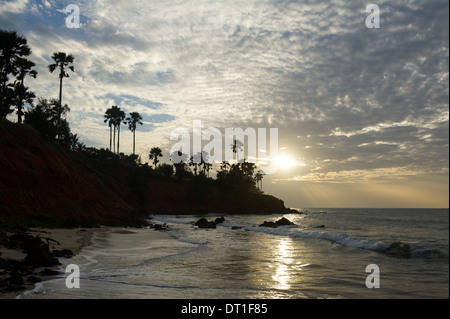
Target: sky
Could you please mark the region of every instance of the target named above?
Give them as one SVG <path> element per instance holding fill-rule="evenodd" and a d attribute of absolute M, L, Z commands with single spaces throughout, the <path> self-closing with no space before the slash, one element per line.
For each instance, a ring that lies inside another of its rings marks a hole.
<path fill-rule="evenodd" d="M 183 1 L 103 0 L 58 1 L 0 0 L 0 29 L 16 31 L 27 39 L 33 53 L 29 58 L 37 64 L 38 79 L 26 79 L 25 83 L 38 97 L 58 98 L 59 88 L 58 75 L 47 72 L 53 52 L 62 51 L 75 57 L 75 71 L 63 82 L 63 100 L 71 109 L 68 119 L 72 130 L 87 146 L 109 148 L 109 127 L 102 121 L 106 108 L 117 105 L 126 112 L 140 112 L 145 123 L 136 130 L 136 152 L 147 162 L 149 150 L 155 146 L 162 148 L 166 162 L 176 141 L 170 139 L 171 132 L 181 127 L 193 132 L 193 121 L 201 121 L 203 130 L 212 126 L 224 133 L 226 128 L 278 129 L 277 150 L 278 171 L 263 178 L 263 190 L 282 199 L 288 207 L 302 208 L 313 207 L 449 207 L 449 0 L 336 1 L 310 0 Z M 80 28 L 68 28 L 65 21 L 75 12 L 66 10 L 69 4 L 75 4 L 80 10 Z M 120 144 L 122 152 L 132 153 L 132 133 L 122 125 Z M 367 28 L 366 18 L 376 12 L 365 12 L 370 3 L 379 7 L 379 28 Z"/>

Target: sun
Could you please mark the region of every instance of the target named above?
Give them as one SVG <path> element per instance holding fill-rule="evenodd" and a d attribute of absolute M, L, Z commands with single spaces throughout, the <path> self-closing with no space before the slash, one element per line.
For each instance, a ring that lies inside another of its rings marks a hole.
<path fill-rule="evenodd" d="M 282 169 L 287 169 L 291 168 L 295 166 L 295 162 L 291 157 L 284 155 L 279 157 L 278 157 L 276 161 L 279 168 Z"/>

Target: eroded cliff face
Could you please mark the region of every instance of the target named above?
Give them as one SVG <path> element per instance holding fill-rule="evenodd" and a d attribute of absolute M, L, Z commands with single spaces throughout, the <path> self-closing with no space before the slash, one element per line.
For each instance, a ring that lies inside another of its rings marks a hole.
<path fill-rule="evenodd" d="M 130 214 L 134 213 L 133 207 L 91 175 L 83 164 L 71 158 L 71 154 L 56 144 L 47 142 L 32 128 L 1 121 L 0 126 L 0 217 L 5 218 L 29 218 L 34 215 L 39 216 L 50 216 L 65 224 L 74 224 L 91 225 L 97 223 L 118 223 L 129 219 Z"/>

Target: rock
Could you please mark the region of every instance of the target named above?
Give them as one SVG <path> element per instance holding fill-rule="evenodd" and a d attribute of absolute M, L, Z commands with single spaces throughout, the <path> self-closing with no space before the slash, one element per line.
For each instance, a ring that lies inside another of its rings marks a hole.
<path fill-rule="evenodd" d="M 40 278 L 33 275 L 32 275 L 27 278 L 27 282 L 30 283 L 34 284 L 35 283 L 43 281 Z"/>
<path fill-rule="evenodd" d="M 232 226 L 231 229 L 233 230 L 242 229 L 242 227 L 240 226 Z"/>
<path fill-rule="evenodd" d="M 163 225 L 159 224 L 152 224 L 150 227 L 150 229 L 161 230 L 165 231 L 168 230 L 169 227 L 168 226 L 165 222 Z"/>
<path fill-rule="evenodd" d="M 9 285 L 14 285 L 19 286 L 24 284 L 24 281 L 22 277 L 16 273 L 13 272 L 10 276 L 9 281 Z"/>
<path fill-rule="evenodd" d="M 61 257 L 66 258 L 70 258 L 74 256 L 74 252 L 68 249 L 63 249 L 61 250 L 53 250 L 51 254 L 54 257 L 60 258 Z"/>
<path fill-rule="evenodd" d="M 283 217 L 274 223 L 278 226 L 283 226 L 294 225 L 296 225 L 287 219 Z"/>
<path fill-rule="evenodd" d="M 59 274 L 59 272 L 57 271 L 46 268 L 40 272 L 39 275 L 42 276 L 55 276 Z"/>
<path fill-rule="evenodd" d="M 5 245 L 7 248 L 14 249 L 18 248 L 23 249 L 25 244 L 30 241 L 33 241 L 34 237 L 28 234 L 24 233 L 17 233 L 8 237 L 7 241 L 6 241 Z"/>
<path fill-rule="evenodd" d="M 325 228 L 325 225 L 320 225 L 315 227 L 313 228 Z"/>
<path fill-rule="evenodd" d="M 259 225 L 259 227 L 267 227 L 274 228 L 278 226 L 274 223 L 276 222 L 270 221 L 264 221 L 263 224 Z"/>
<path fill-rule="evenodd" d="M 200 218 L 194 225 L 199 227 L 200 228 L 216 228 L 216 223 L 212 221 L 208 221 L 204 218 Z"/>
<path fill-rule="evenodd" d="M 37 266 L 49 266 L 60 265 L 60 264 L 57 258 L 52 256 L 48 250 L 41 249 L 37 249 L 39 250 L 32 251 L 28 253 L 24 260 L 24 264 L 36 267 Z"/>
<path fill-rule="evenodd" d="M 22 285 L 18 285 L 10 284 L 9 286 L 8 284 L 7 291 L 13 292 L 25 290 L 25 287 Z"/>
<path fill-rule="evenodd" d="M 263 224 L 259 225 L 259 227 L 266 227 L 275 228 L 279 226 L 283 226 L 296 225 L 284 217 L 282 217 L 282 218 L 275 222 L 271 221 L 264 221 Z"/>
<path fill-rule="evenodd" d="M 2 279 L 1 281 L 0 279 L 0 289 L 2 288 L 6 288 L 8 285 L 8 283 L 6 279 Z"/>
<path fill-rule="evenodd" d="M 218 217 L 220 218 L 216 218 L 215 221 L 216 225 L 224 222 L 225 220 L 225 218 L 223 217 Z"/>
<path fill-rule="evenodd" d="M 2 258 L 0 258 L 0 269 L 8 269 L 9 265 L 9 263 L 6 259 Z"/>
<path fill-rule="evenodd" d="M 407 258 L 411 256 L 411 247 L 410 245 L 399 242 L 393 242 L 385 251 L 385 253 L 392 255 L 395 255 L 399 257 L 403 257 Z"/>

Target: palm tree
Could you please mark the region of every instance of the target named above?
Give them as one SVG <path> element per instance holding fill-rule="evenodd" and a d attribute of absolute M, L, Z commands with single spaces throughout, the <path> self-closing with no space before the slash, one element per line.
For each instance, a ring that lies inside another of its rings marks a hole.
<path fill-rule="evenodd" d="M 197 177 L 198 173 L 198 168 L 200 168 L 203 162 L 202 154 L 203 153 L 199 152 L 198 153 L 192 156 L 191 157 L 190 159 L 189 166 L 194 166 L 194 173 Z"/>
<path fill-rule="evenodd" d="M 114 149 L 114 153 L 116 153 L 116 131 L 118 132 L 117 151 L 118 154 L 119 152 L 120 130 L 120 126 L 124 119 L 126 115 L 124 111 L 121 110 L 118 106 L 114 105 L 105 112 L 104 118 L 104 123 L 108 123 L 108 124 L 110 128 L 110 152 L 111 150 L 111 143 L 112 127 L 114 127 L 114 133 L 113 137 L 114 137 L 113 141 Z"/>
<path fill-rule="evenodd" d="M 26 61 L 33 64 L 27 71 L 31 70 L 34 65 L 31 61 L 28 61 L 25 57 L 31 55 L 31 50 L 27 43 L 27 41 L 24 37 L 18 36 L 15 31 L 8 31 L 0 30 L 0 53 L 1 51 L 0 60 L 0 116 L 4 118 L 13 111 L 10 107 L 14 99 L 17 99 L 16 91 L 14 92 L 15 83 L 9 83 L 9 75 L 12 74 L 16 76 L 20 74 L 24 66 L 22 62 Z M 19 82 L 23 82 L 18 77 Z M 22 78 L 25 76 L 26 72 Z"/>
<path fill-rule="evenodd" d="M 18 123 L 22 123 L 22 117 L 25 113 L 23 111 L 23 107 L 24 103 L 27 103 L 31 105 L 33 103 L 33 99 L 36 97 L 34 93 L 30 91 L 28 91 L 28 87 L 26 87 L 22 84 L 15 82 L 13 88 L 14 86 L 13 96 L 12 101 L 11 99 L 12 104 L 17 106 Z"/>
<path fill-rule="evenodd" d="M 236 139 L 235 139 L 233 143 L 232 145 L 231 143 L 231 147 L 233 151 L 233 153 L 236 153 L 236 162 L 239 163 L 238 152 L 240 150 L 242 150 L 244 145 L 240 140 Z"/>
<path fill-rule="evenodd" d="M 200 158 L 200 167 L 204 167 L 202 169 L 202 171 L 204 175 L 209 177 L 209 171 L 212 166 L 213 165 L 208 162 L 209 160 L 209 156 L 207 152 L 205 151 L 200 152 L 202 153 L 198 153 L 198 155 Z"/>
<path fill-rule="evenodd" d="M 108 123 L 108 125 L 110 129 L 110 146 L 109 148 L 111 153 L 112 149 L 112 135 L 113 117 L 113 110 L 114 109 L 110 108 L 106 110 L 104 117 L 104 123 Z"/>
<path fill-rule="evenodd" d="M 119 108 L 117 108 L 114 112 L 114 119 L 113 123 L 118 132 L 117 149 L 117 154 L 121 153 L 120 152 L 119 150 L 120 138 L 120 127 L 126 116 L 126 113 Z"/>
<path fill-rule="evenodd" d="M 176 169 L 176 171 L 175 175 L 179 176 L 180 180 L 181 179 L 186 171 L 186 164 L 188 161 L 188 155 L 183 153 L 180 151 L 174 151 L 170 156 L 170 160 L 171 160 Z"/>
<path fill-rule="evenodd" d="M 149 159 L 152 160 L 153 160 L 153 164 L 155 165 L 155 170 L 158 162 L 159 162 L 158 157 L 162 157 L 162 150 L 158 147 L 153 147 L 150 151 L 149 155 Z"/>
<path fill-rule="evenodd" d="M 17 106 L 18 123 L 22 123 L 22 117 L 24 114 L 22 110 L 24 102 L 30 103 L 35 96 L 33 92 L 28 92 L 28 88 L 24 87 L 24 79 L 27 74 L 34 78 L 37 76 L 37 71 L 31 69 L 35 66 L 35 63 L 31 61 L 24 58 L 19 58 L 15 61 L 18 68 L 19 69 L 14 72 L 19 82 L 16 86 Z"/>
<path fill-rule="evenodd" d="M 127 117 L 124 123 L 127 124 L 128 124 L 130 130 L 133 134 L 133 156 L 135 153 L 135 133 L 137 125 L 138 124 L 142 125 L 143 124 L 142 120 L 142 116 L 139 113 L 135 112 L 131 112 L 129 117 Z"/>
<path fill-rule="evenodd" d="M 254 179 L 255 179 L 256 184 L 259 189 L 262 190 L 262 180 L 264 175 L 265 175 L 263 170 L 259 170 L 255 175 Z"/>
<path fill-rule="evenodd" d="M 74 58 L 71 54 L 67 55 L 66 53 L 62 52 L 54 52 L 52 58 L 55 63 L 48 65 L 48 69 L 52 74 L 58 67 L 60 71 L 59 75 L 60 81 L 59 104 L 59 113 L 61 113 L 62 105 L 62 82 L 64 77 L 69 77 L 69 75 L 66 71 L 66 68 L 69 68 L 74 73 L 74 65 L 73 67 Z M 59 127 L 61 119 L 60 120 L 61 114 L 59 114 L 58 125 Z"/>

